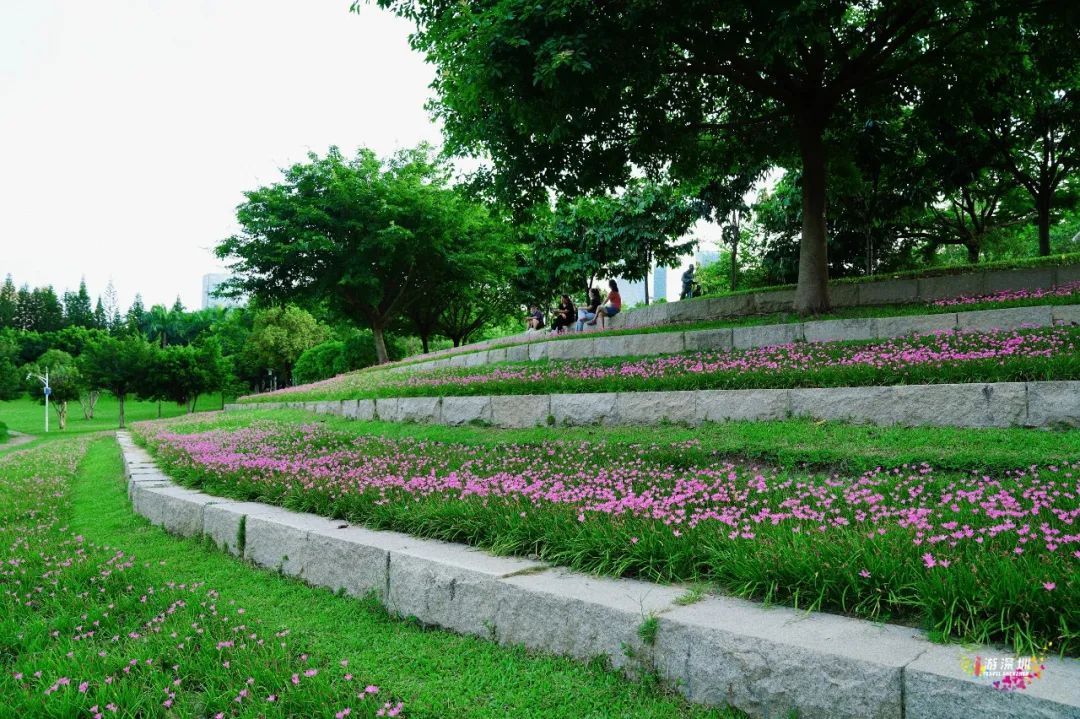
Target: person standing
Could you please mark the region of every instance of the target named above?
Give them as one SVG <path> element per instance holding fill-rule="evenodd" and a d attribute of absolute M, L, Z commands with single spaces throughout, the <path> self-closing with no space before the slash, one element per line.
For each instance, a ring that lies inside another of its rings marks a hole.
<path fill-rule="evenodd" d="M 695 264 L 690 264 L 688 269 L 682 274 L 682 290 L 680 296 L 680 300 L 694 297 L 693 293 L 695 281 Z"/>

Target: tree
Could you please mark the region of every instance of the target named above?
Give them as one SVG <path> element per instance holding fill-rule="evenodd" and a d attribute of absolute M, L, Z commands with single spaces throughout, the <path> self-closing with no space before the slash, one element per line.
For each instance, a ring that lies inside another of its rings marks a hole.
<path fill-rule="evenodd" d="M 94 312 L 86 286 L 85 279 L 80 281 L 78 293 L 64 292 L 64 323 L 69 326 L 87 327 L 94 327 Z"/>
<path fill-rule="evenodd" d="M 17 300 L 17 291 L 12 276 L 8 273 L 2 286 L 0 286 L 0 329 L 16 327 L 16 320 L 18 307 Z"/>
<path fill-rule="evenodd" d="M 50 391 L 49 402 L 56 412 L 60 431 L 66 428 L 69 401 L 78 401 L 83 388 L 83 379 L 73 357 L 69 354 L 60 350 L 48 350 L 35 363 L 25 366 L 23 374 L 44 375 L 48 370 Z M 46 403 L 42 384 L 34 375 L 27 378 L 26 390 L 42 404 Z"/>
<path fill-rule="evenodd" d="M 283 384 L 289 381 L 293 373 L 293 368 L 299 357 L 307 350 L 325 341 L 330 332 L 308 312 L 296 306 L 266 308 L 256 313 L 251 332 L 247 339 L 243 352 L 248 363 L 263 370 L 272 372 Z"/>
<path fill-rule="evenodd" d="M 878 3 L 870 0 L 782 0 L 766 3 L 700 1 L 623 3 L 617 11 L 605 4 L 581 0 L 539 5 L 528 1 L 379 0 L 379 4 L 417 23 L 412 42 L 436 67 L 434 112 L 442 121 L 449 151 L 491 156 L 501 192 L 510 197 L 535 196 L 549 186 L 570 193 L 625 184 L 632 165 L 655 168 L 671 164 L 677 173 L 698 170 L 701 142 L 718 138 L 734 151 L 753 153 L 782 164 L 795 156 L 802 173 L 802 225 L 796 310 L 805 313 L 827 309 L 826 195 L 830 147 L 863 105 L 908 93 L 907 73 L 917 66 L 939 64 L 957 40 L 997 17 L 1015 15 L 1021 3 L 1013 0 Z"/>
<path fill-rule="evenodd" d="M 125 428 L 125 402 L 128 396 L 141 392 L 145 388 L 147 373 L 153 358 L 151 346 L 140 335 L 129 335 L 124 337 L 100 336 L 88 344 L 79 359 L 79 367 L 88 386 L 95 389 L 109 391 L 116 397 L 119 405 L 119 428 Z"/>
<path fill-rule="evenodd" d="M 188 414 L 194 412 L 199 395 L 220 390 L 226 380 L 226 367 L 218 344 L 211 340 L 198 347 L 190 345 L 174 345 L 154 352 L 151 372 L 142 394 L 148 399 L 163 401 L 172 401 L 186 406 Z"/>
<path fill-rule="evenodd" d="M 125 322 L 127 327 L 127 331 L 133 333 L 142 333 L 145 329 L 147 314 L 141 296 L 141 294 L 137 293 L 131 306 L 128 310 L 125 316 Z"/>
<path fill-rule="evenodd" d="M 108 330 L 109 326 L 109 317 L 105 310 L 101 297 L 99 295 L 93 313 L 93 322 L 92 326 L 97 329 Z"/>
<path fill-rule="evenodd" d="M 612 206 L 606 231 L 617 259 L 611 268 L 611 273 L 630 281 L 644 281 L 645 303 L 649 302 L 647 278 L 654 266 L 669 267 L 677 266 L 681 257 L 691 251 L 698 244 L 695 239 L 681 240 L 697 220 L 706 215 L 706 205 L 699 200 L 687 196 L 671 185 L 638 179 L 630 182 L 621 194 L 607 200 Z"/>
<path fill-rule="evenodd" d="M 462 216 L 470 216 L 465 196 L 447 187 L 448 169 L 432 158 L 429 148 L 420 147 L 381 161 L 369 150 L 361 150 L 353 160 L 346 159 L 335 147 L 323 158 L 311 153 L 308 162 L 296 164 L 284 171 L 284 181 L 246 193 L 246 201 L 237 209 L 237 219 L 244 231 L 221 242 L 216 250 L 219 257 L 234 259 L 231 269 L 237 278 L 226 291 L 245 292 L 270 303 L 295 302 L 312 306 L 324 303 L 337 315 L 371 328 L 379 362 L 388 361 L 385 331 L 411 303 L 426 300 L 416 292 L 428 267 L 441 263 L 457 241 Z"/>

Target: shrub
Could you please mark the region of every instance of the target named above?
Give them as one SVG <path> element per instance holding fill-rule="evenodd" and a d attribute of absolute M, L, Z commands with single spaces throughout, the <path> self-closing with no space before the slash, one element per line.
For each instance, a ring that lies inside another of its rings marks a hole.
<path fill-rule="evenodd" d="M 330 340 L 317 345 L 306 350 L 299 356 L 293 369 L 293 383 L 304 384 L 314 382 L 335 376 L 351 369 L 347 364 L 346 355 L 346 343 L 338 340 Z"/>

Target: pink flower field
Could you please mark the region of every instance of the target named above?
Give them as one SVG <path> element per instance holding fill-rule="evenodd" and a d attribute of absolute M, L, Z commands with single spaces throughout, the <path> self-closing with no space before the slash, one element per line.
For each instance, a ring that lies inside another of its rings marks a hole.
<path fill-rule="evenodd" d="M 1075 647 L 1080 591 L 1080 461 L 1027 467 L 997 474 L 940 472 L 925 464 L 875 469 L 853 477 L 837 472 L 791 471 L 719 458 L 695 441 L 666 447 L 558 440 L 534 444 L 469 445 L 351 435 L 310 424 L 299 426 L 264 421 L 243 428 L 210 428 L 198 423 L 178 432 L 169 424 L 142 425 L 138 431 L 173 475 L 213 493 L 261 500 L 372 525 L 542 557 L 583 569 L 664 580 L 708 580 L 740 594 L 798 600 L 822 608 L 871 616 L 910 617 L 934 626 L 947 621 L 960 636 L 1018 640 L 1021 631 Z M 964 606 L 952 607 L 949 600 L 965 596 Z M 1014 623 L 1015 633 L 999 629 Z"/>

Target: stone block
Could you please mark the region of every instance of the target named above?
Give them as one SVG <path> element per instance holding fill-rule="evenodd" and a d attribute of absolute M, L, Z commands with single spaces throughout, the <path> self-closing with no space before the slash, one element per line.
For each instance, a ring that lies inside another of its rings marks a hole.
<path fill-rule="evenodd" d="M 991 271 L 986 273 L 986 292 L 990 293 L 1007 290 L 1028 289 L 1047 289 L 1055 285 L 1056 275 L 1056 268 L 1052 267 Z"/>
<path fill-rule="evenodd" d="M 192 490 L 176 486 L 148 486 L 136 483 L 132 491 L 133 509 L 153 524 L 159 526 L 172 533 L 187 537 L 198 536 L 203 532 L 203 507 L 222 501 L 220 499 Z"/>
<path fill-rule="evenodd" d="M 730 704 L 756 717 L 781 717 L 796 709 L 800 718 L 900 719 L 903 715 L 903 668 L 924 650 L 927 642 L 913 638 L 913 630 L 820 613 L 808 613 L 782 608 L 764 609 L 759 605 L 733 598 L 715 597 L 660 615 L 655 650 L 657 668 L 661 676 L 694 702 L 716 705 Z"/>
<path fill-rule="evenodd" d="M 758 314 L 768 314 L 791 311 L 795 300 L 795 290 L 776 290 L 752 295 L 753 299 L 753 313 Z"/>
<path fill-rule="evenodd" d="M 877 329 L 875 320 L 871 318 L 862 318 L 860 319 L 846 319 L 808 322 L 803 324 L 803 336 L 806 341 L 811 342 L 846 341 L 875 339 L 877 335 Z"/>
<path fill-rule="evenodd" d="M 522 344 L 506 348 L 506 361 L 511 362 L 525 362 L 529 361 L 530 345 L 526 344 Z"/>
<path fill-rule="evenodd" d="M 504 396 L 491 396 L 492 421 L 495 426 L 506 428 L 526 428 L 546 425 L 548 418 L 551 414 L 551 404 L 549 395 L 508 395 Z"/>
<path fill-rule="evenodd" d="M 910 426 L 1001 427 L 1023 426 L 1027 420 L 1027 397 L 1024 383 L 997 383 L 991 384 L 972 383 L 968 384 L 902 385 L 892 387 L 892 400 L 883 405 L 875 423 Z"/>
<path fill-rule="evenodd" d="M 342 416 L 342 402 L 340 401 L 321 401 L 317 403 L 315 411 L 320 414 Z"/>
<path fill-rule="evenodd" d="M 580 394 L 559 394 L 551 395 L 551 408 L 550 413 L 554 416 L 556 425 L 590 425 L 611 422 L 616 416 L 616 403 L 617 395 L 613 393 L 582 393 Z"/>
<path fill-rule="evenodd" d="M 743 316 L 751 314 L 755 311 L 754 294 L 737 294 L 705 299 L 701 301 L 707 302 L 712 317 L 719 318 Z"/>
<path fill-rule="evenodd" d="M 461 354 L 457 354 L 449 357 L 449 367 L 455 368 L 459 368 L 467 366 L 467 355 Z"/>
<path fill-rule="evenodd" d="M 622 312 L 614 318 L 607 318 L 603 320 L 605 326 L 629 329 L 668 323 L 668 311 L 665 305 L 652 305 Z"/>
<path fill-rule="evenodd" d="M 588 576 L 561 569 L 554 569 L 538 574 L 521 574 L 502 579 L 501 583 L 516 590 L 505 595 L 496 615 L 495 625 L 498 642 L 508 645 L 522 645 L 530 649 L 586 660 L 605 655 L 617 669 L 629 661 L 623 648 L 629 648 L 639 655 L 648 651 L 638 635 L 638 628 L 649 617 L 666 611 L 682 592 L 679 588 L 631 580 Z"/>
<path fill-rule="evenodd" d="M 1055 267 L 1055 284 L 1058 286 L 1080 281 L 1080 264 L 1071 264 Z"/>
<path fill-rule="evenodd" d="M 705 351 L 709 352 L 730 351 L 733 346 L 733 331 L 730 327 L 710 330 L 688 331 L 684 333 L 684 343 L 686 351 Z"/>
<path fill-rule="evenodd" d="M 260 566 L 274 570 L 290 576 L 300 576 L 305 565 L 309 560 L 310 550 L 307 541 L 307 534 L 314 529 L 329 531 L 334 527 L 333 521 L 313 515 L 292 512 L 263 504 L 260 509 L 246 515 L 244 558 Z"/>
<path fill-rule="evenodd" d="M 690 300 L 654 305 L 659 309 L 655 311 L 660 321 L 651 324 L 668 324 L 687 323 L 705 321 L 715 317 L 711 312 L 712 307 L 707 299 L 692 299 Z"/>
<path fill-rule="evenodd" d="M 488 363 L 486 351 L 481 351 L 477 352 L 473 352 L 463 355 L 465 359 L 465 367 L 476 367 L 485 365 Z"/>
<path fill-rule="evenodd" d="M 529 353 L 528 360 L 534 362 L 544 360 L 548 358 L 548 346 L 553 343 L 549 341 L 537 340 L 530 343 L 528 347 Z"/>
<path fill-rule="evenodd" d="M 924 652 L 904 668 L 905 719 L 981 719 L 992 717 L 1004 719 L 1080 719 L 1080 662 L 1072 658 L 1047 657 L 1042 676 L 1021 691 L 1003 691 L 993 688 L 991 679 L 985 677 L 977 678 L 962 671 L 961 664 L 965 657 L 974 662 L 975 652 L 956 646 L 929 645 Z M 996 655 L 1012 657 L 1009 653 L 1000 650 Z"/>
<path fill-rule="evenodd" d="M 1080 427 L 1080 381 L 1027 382 L 1027 412 L 1026 425 L 1036 427 Z"/>
<path fill-rule="evenodd" d="M 393 422 L 400 421 L 399 398 L 378 398 L 374 400 L 375 404 L 375 417 L 381 421 Z"/>
<path fill-rule="evenodd" d="M 942 314 L 905 316 L 877 318 L 876 323 L 877 337 L 882 338 L 890 338 L 901 337 L 913 334 L 931 334 L 937 332 L 956 330 L 957 324 L 957 313 L 943 313 Z"/>
<path fill-rule="evenodd" d="M 743 420 L 758 421 L 786 419 L 790 413 L 790 404 L 789 389 L 752 389 L 750 390 L 707 390 L 698 392 L 698 421 L 721 422 L 735 420 Z"/>
<path fill-rule="evenodd" d="M 685 350 L 684 332 L 653 332 L 644 334 L 622 336 L 626 343 L 624 352 L 628 356 L 643 356 L 679 353 Z"/>
<path fill-rule="evenodd" d="M 239 533 L 241 521 L 248 515 L 267 511 L 267 505 L 257 503 L 222 500 L 218 503 L 210 504 L 204 507 L 202 533 L 213 541 L 218 548 L 236 556 L 242 554 Z"/>
<path fill-rule="evenodd" d="M 594 344 L 594 339 L 570 339 L 564 340 L 554 341 L 547 343 L 547 359 L 552 360 L 572 360 L 589 358 L 593 356 Z"/>
<path fill-rule="evenodd" d="M 748 349 L 760 347 L 782 345 L 803 340 L 803 325 L 799 323 L 789 323 L 787 324 L 780 324 L 744 327 L 737 327 L 733 329 L 733 348 L 738 349 Z"/>
<path fill-rule="evenodd" d="M 828 292 L 830 303 L 832 307 L 836 308 L 857 306 L 859 303 L 859 287 L 857 283 L 846 282 L 830 285 Z"/>
<path fill-rule="evenodd" d="M 615 406 L 619 424 L 627 425 L 657 425 L 663 420 L 693 424 L 698 423 L 697 393 L 693 391 L 660 391 L 656 392 L 634 392 L 617 394 Z"/>
<path fill-rule="evenodd" d="M 375 400 L 367 399 L 359 400 L 345 400 L 342 404 L 342 416 L 349 419 L 363 421 L 369 421 L 374 418 L 375 410 Z"/>
<path fill-rule="evenodd" d="M 442 399 L 441 422 L 444 424 L 454 426 L 477 422 L 492 423 L 492 415 L 491 396 L 449 396 Z"/>
<path fill-rule="evenodd" d="M 796 388 L 790 390 L 792 416 L 807 417 L 820 420 L 841 421 L 856 423 L 878 423 L 877 418 L 889 412 L 888 404 L 893 401 L 893 394 L 890 387 L 837 387 L 833 388 Z"/>
<path fill-rule="evenodd" d="M 398 422 L 438 422 L 440 418 L 440 397 L 403 397 L 398 399 Z"/>
<path fill-rule="evenodd" d="M 1080 305 L 1066 305 L 1062 306 L 1056 306 L 1052 308 L 1053 319 L 1055 326 L 1075 326 L 1080 325 Z"/>
<path fill-rule="evenodd" d="M 861 283 L 858 286 L 858 303 L 863 306 L 870 305 L 881 305 L 911 303 L 919 300 L 917 279 L 892 279 Z"/>
<path fill-rule="evenodd" d="M 410 541 L 409 546 L 389 551 L 388 609 L 399 616 L 418 618 L 422 622 L 466 634 L 490 637 L 499 607 L 509 589 L 498 580 L 515 574 L 540 570 L 547 566 L 537 561 L 495 556 L 464 546 L 419 539 Z"/>
<path fill-rule="evenodd" d="M 997 329 L 1002 330 L 1018 329 L 1022 327 L 1047 327 L 1053 325 L 1053 312 L 1051 306 L 1033 306 L 1006 309 L 965 312 L 958 313 L 958 327 L 962 330 L 974 330 L 985 331 Z"/>
<path fill-rule="evenodd" d="M 385 602 L 388 579 L 388 550 L 384 547 L 387 537 L 378 538 L 379 533 L 359 527 L 347 526 L 345 522 L 335 522 L 333 528 L 315 529 L 308 532 L 301 554 L 302 565 L 297 576 L 310 584 L 327 588 L 333 591 L 343 590 L 351 596 L 362 597 L 372 592 Z"/>
<path fill-rule="evenodd" d="M 628 355 L 629 339 L 632 335 L 618 335 L 614 336 L 605 336 L 593 338 L 590 341 L 593 346 L 596 357 L 620 357 Z"/>
<path fill-rule="evenodd" d="M 303 402 L 303 410 L 308 412 L 315 413 L 318 411 L 319 403 L 312 401 L 310 402 Z"/>
<path fill-rule="evenodd" d="M 965 274 L 918 278 L 918 301 L 929 302 L 942 299 L 950 299 L 962 296 L 975 296 L 987 293 L 986 274 L 982 272 L 974 272 Z"/>
<path fill-rule="evenodd" d="M 487 364 L 501 363 L 507 361 L 507 350 L 504 348 L 490 349 L 487 351 Z"/>

